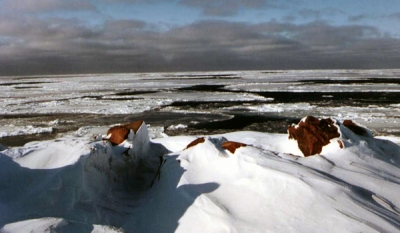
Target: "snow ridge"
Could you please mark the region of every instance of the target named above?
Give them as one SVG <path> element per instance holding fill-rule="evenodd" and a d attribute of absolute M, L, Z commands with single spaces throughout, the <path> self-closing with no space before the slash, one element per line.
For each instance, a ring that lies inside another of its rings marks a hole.
<path fill-rule="evenodd" d="M 56 140 L 31 143 L 19 148 L 7 148 L 0 152 L 0 232 L 48 231 L 63 232 L 272 232 L 397 232 L 400 227 L 400 146 L 388 140 L 358 135 L 342 124 L 337 124 L 344 147 L 335 146 L 314 156 L 304 157 L 295 143 L 284 134 L 271 134 L 247 131 L 207 136 L 191 147 L 186 146 L 199 137 L 191 136 L 169 137 L 149 140 L 147 126 L 143 123 L 136 133 L 130 133 L 128 139 L 119 145 L 112 145 L 108 140 L 94 140 L 90 136 L 60 138 Z M 241 143 L 233 152 L 223 147 L 227 141 Z"/>

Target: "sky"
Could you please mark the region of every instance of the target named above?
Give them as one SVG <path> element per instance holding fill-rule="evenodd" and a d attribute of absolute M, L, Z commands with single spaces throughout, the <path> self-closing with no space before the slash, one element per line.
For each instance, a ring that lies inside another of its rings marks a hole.
<path fill-rule="evenodd" d="M 394 0 L 258 0 L 67 0 L 0 0 L 0 75 L 74 74 L 81 73 L 203 71 L 228 70 L 318 69 L 375 69 L 400 68 L 400 0 Z"/>

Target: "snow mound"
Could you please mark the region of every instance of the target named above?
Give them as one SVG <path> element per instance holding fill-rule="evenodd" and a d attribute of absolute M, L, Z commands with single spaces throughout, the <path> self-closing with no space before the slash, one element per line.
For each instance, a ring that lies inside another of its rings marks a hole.
<path fill-rule="evenodd" d="M 343 147 L 322 151 L 319 155 L 304 157 L 296 142 L 283 134 L 271 134 L 248 131 L 198 137 L 185 136 L 149 139 L 147 127 L 143 122 L 135 133 L 131 131 L 122 143 L 114 145 L 107 140 L 94 140 L 90 135 L 60 138 L 56 140 L 31 143 L 19 148 L 9 148 L 0 152 L 0 232 L 43 232 L 47 231 L 64 232 L 200 232 L 397 232 L 400 226 L 400 146 L 391 141 L 357 134 L 343 124 L 338 124 Z"/>
<path fill-rule="evenodd" d="M 0 227 L 6 223 L 21 222 L 31 219 L 40 219 L 36 231 L 42 233 L 42 227 L 56 226 L 54 221 L 58 223 L 60 215 L 64 220 L 59 222 L 77 222 L 92 223 L 91 226 L 97 222 L 112 223 L 120 222 L 119 217 L 128 209 L 125 205 L 135 205 L 133 200 L 140 200 L 142 193 L 149 189 L 152 182 L 160 165 L 160 156 L 168 152 L 162 145 L 150 142 L 145 124 L 137 132 L 130 142 L 123 145 L 113 146 L 109 141 L 91 141 L 93 137 L 68 137 L 50 141 L 30 143 L 21 148 L 10 148 L 0 152 L 0 189 L 5 191 L 0 192 Z M 10 230 L 15 226 L 24 226 L 25 222 L 17 225 L 8 225 L 2 230 L 6 232 L 21 232 Z M 57 217 L 57 219 L 49 223 L 42 218 Z M 130 145 L 127 153 L 126 144 Z"/>

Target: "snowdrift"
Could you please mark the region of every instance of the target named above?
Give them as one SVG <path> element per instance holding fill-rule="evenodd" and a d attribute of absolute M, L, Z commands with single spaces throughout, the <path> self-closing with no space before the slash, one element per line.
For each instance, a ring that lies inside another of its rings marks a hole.
<path fill-rule="evenodd" d="M 149 140 L 146 124 L 142 122 L 136 129 L 124 130 L 122 142 L 113 143 L 108 140 L 113 136 L 111 131 L 94 139 L 90 135 L 60 138 L 52 141 L 31 142 L 22 147 L 3 149 L 0 153 L 0 232 L 161 232 L 165 233 L 172 232 L 397 232 L 400 226 L 400 146 L 388 140 L 374 138 L 366 128 L 362 136 L 347 123 L 337 122 L 330 127 L 336 127 L 339 133 L 328 142 L 317 155 L 306 157 L 299 147 L 299 141 L 291 139 L 286 134 L 271 134 L 256 132 L 238 132 L 200 137 L 188 136 L 169 137 Z M 298 129 L 301 124 L 291 127 Z"/>

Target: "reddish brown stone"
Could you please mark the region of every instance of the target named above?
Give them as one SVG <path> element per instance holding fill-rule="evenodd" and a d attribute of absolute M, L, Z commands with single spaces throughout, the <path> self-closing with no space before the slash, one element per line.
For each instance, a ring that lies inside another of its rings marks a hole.
<path fill-rule="evenodd" d="M 344 120 L 343 123 L 343 125 L 349 129 L 356 134 L 362 136 L 367 136 L 369 135 L 366 129 L 356 124 L 351 120 Z"/>
<path fill-rule="evenodd" d="M 135 134 L 144 122 L 142 120 L 138 120 L 138 121 L 127 124 L 124 125 L 111 127 L 107 132 L 107 136 L 111 134 L 111 136 L 108 140 L 114 145 L 118 145 L 120 144 L 127 139 L 131 129 Z"/>
<path fill-rule="evenodd" d="M 184 149 L 187 149 L 197 145 L 197 144 L 205 142 L 205 138 L 203 137 L 202 137 L 195 139 L 195 140 L 188 144 L 186 148 Z"/>
<path fill-rule="evenodd" d="M 111 133 L 111 137 L 108 139 L 112 144 L 116 145 L 120 144 L 127 139 L 129 134 L 130 130 L 122 126 L 114 126 L 107 131 L 107 135 L 110 135 Z"/>
<path fill-rule="evenodd" d="M 123 125 L 123 127 L 128 128 L 126 129 L 130 129 L 136 134 L 139 129 L 143 123 L 143 120 L 138 120 L 138 121 Z"/>
<path fill-rule="evenodd" d="M 232 153 L 235 153 L 236 149 L 238 149 L 238 148 L 247 146 L 246 144 L 238 142 L 231 141 L 227 141 L 222 144 L 222 148 L 226 149 Z"/>
<path fill-rule="evenodd" d="M 304 156 L 308 156 L 317 154 L 321 153 L 323 146 L 329 144 L 331 139 L 335 138 L 340 136 L 338 129 L 334 124 L 334 121 L 329 118 L 320 120 L 312 116 L 308 116 L 305 120 L 300 122 L 297 126 L 288 126 L 289 139 L 293 139 L 297 140 L 299 149 L 301 150 Z"/>
<path fill-rule="evenodd" d="M 344 147 L 344 145 L 342 141 L 341 140 L 337 140 L 338 143 L 340 148 L 343 149 Z"/>

